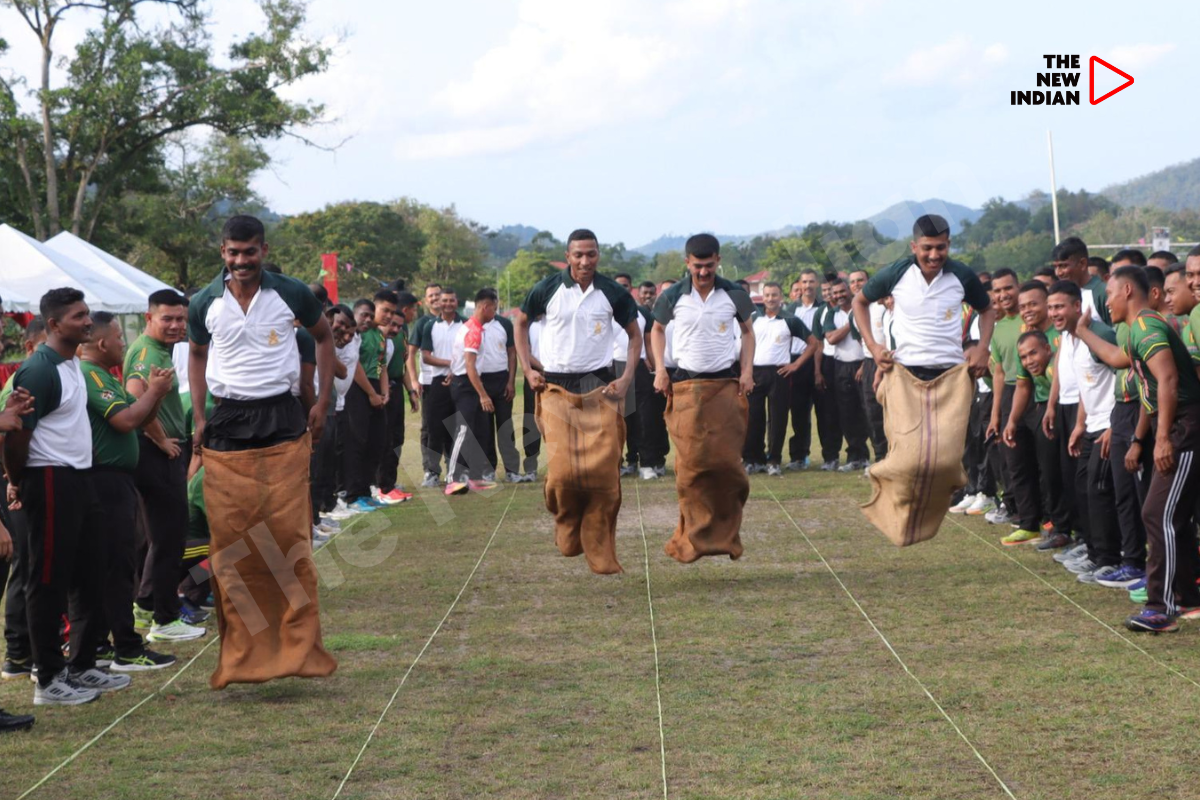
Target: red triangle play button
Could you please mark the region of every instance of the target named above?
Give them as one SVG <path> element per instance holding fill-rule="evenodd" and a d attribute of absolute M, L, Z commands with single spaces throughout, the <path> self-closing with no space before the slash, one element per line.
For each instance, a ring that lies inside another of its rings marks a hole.
<path fill-rule="evenodd" d="M 1095 105 L 1109 98 L 1132 85 L 1135 81 L 1132 76 L 1100 58 L 1092 55 L 1089 61 L 1089 99 L 1091 104 Z M 1126 79 L 1124 83 L 1115 88 L 1098 98 L 1096 96 L 1096 67 L 1097 63 Z"/>

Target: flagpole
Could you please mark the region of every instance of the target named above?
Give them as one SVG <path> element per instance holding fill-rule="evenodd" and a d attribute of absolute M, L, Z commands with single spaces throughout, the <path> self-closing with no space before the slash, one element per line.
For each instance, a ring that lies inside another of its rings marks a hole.
<path fill-rule="evenodd" d="M 1056 183 L 1053 148 L 1052 133 L 1048 128 L 1047 133 L 1051 187 L 1052 191 L 1051 196 L 1054 233 L 1055 244 L 1057 245 L 1060 241 L 1060 233 Z"/>

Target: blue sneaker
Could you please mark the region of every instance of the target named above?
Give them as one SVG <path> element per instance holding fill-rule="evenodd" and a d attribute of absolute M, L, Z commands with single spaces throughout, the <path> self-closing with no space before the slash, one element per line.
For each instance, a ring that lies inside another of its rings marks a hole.
<path fill-rule="evenodd" d="M 1146 608 L 1137 614 L 1126 619 L 1125 624 L 1126 628 L 1133 632 L 1151 632 L 1156 633 L 1177 631 L 1178 627 L 1175 617 Z"/>
<path fill-rule="evenodd" d="M 352 510 L 358 513 L 363 513 L 372 512 L 377 510 L 381 507 L 374 503 L 368 498 L 360 498 L 347 505 Z"/>
<path fill-rule="evenodd" d="M 1114 572 L 1105 577 L 1098 576 L 1097 583 L 1103 586 L 1113 588 L 1130 588 L 1140 581 L 1145 581 L 1146 570 L 1127 565 L 1123 565 Z"/>
<path fill-rule="evenodd" d="M 207 611 L 201 609 L 193 605 L 186 600 L 181 598 L 179 618 L 187 625 L 198 626 L 208 619 L 210 615 Z"/>
<path fill-rule="evenodd" d="M 1131 592 L 1140 591 L 1144 591 L 1146 590 L 1148 582 L 1144 576 L 1142 579 L 1127 587 L 1126 588 Z"/>

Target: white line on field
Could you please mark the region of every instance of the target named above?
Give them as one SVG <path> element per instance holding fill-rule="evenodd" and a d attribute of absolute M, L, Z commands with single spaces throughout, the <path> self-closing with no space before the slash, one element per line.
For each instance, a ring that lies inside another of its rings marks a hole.
<path fill-rule="evenodd" d="M 977 759 L 988 771 L 1007 795 L 1015 800 L 1015 796 L 1008 786 L 945 710 L 922 681 L 916 676 L 900 656 L 880 629 L 873 621 L 817 547 L 770 488 L 766 487 L 768 493 L 812 549 L 819 559 L 905 672 L 919 687 L 973 753 Z"/>
<path fill-rule="evenodd" d="M 389 700 L 339 785 L 333 796 L 333 800 L 339 797 L 355 769 L 360 762 L 368 747 L 407 680 L 459 602 L 490 549 L 516 495 L 515 487 L 510 494 L 509 500 L 483 550 L 452 603 L 402 677 L 396 689 Z"/>
<path fill-rule="evenodd" d="M 668 793 L 665 754 L 665 740 L 663 720 L 659 658 L 653 603 L 652 598 L 647 536 L 645 530 L 640 497 L 640 489 L 635 481 L 635 493 L 637 502 L 638 518 L 643 543 L 647 597 L 649 611 L 654 657 L 656 699 L 657 705 L 663 797 L 666 800 Z"/>
<path fill-rule="evenodd" d="M 1200 689 L 1200 683 L 1172 666 L 1164 662 L 1095 615 L 1042 576 L 1033 570 L 1009 553 L 996 546 L 974 531 L 960 523 L 951 516 L 947 516 L 947 520 L 951 522 L 989 547 L 999 552 L 1041 582 L 1119 639 L 1147 657 L 1156 664 L 1196 687 Z"/>

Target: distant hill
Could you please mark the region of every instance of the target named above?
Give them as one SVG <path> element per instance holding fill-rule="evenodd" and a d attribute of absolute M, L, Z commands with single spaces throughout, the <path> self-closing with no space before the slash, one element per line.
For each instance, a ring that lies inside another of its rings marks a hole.
<path fill-rule="evenodd" d="M 911 201 L 901 201 L 865 219 L 873 224 L 880 235 L 893 239 L 902 239 L 911 236 L 912 226 L 916 219 L 924 214 L 935 214 L 943 216 L 949 222 L 952 236 L 960 231 L 963 219 L 974 223 L 982 215 L 982 211 L 939 199 L 933 198 L 921 202 Z"/>
<path fill-rule="evenodd" d="M 645 244 L 630 250 L 651 257 L 660 253 L 671 251 L 679 251 L 683 249 L 688 236 L 665 235 Z M 804 229 L 802 225 L 787 225 L 780 229 L 747 235 L 731 235 L 715 234 L 721 243 L 734 245 L 749 241 L 759 236 L 771 238 L 784 238 L 798 233 Z"/>
<path fill-rule="evenodd" d="M 540 232 L 540 229 L 526 225 L 517 224 L 513 225 L 505 225 L 497 229 L 496 232 L 499 236 L 512 236 L 520 247 L 530 243 L 535 235 Z"/>
<path fill-rule="evenodd" d="M 1121 205 L 1128 207 L 1156 207 L 1171 211 L 1200 208 L 1200 158 L 1192 161 L 1174 165 L 1138 178 L 1103 189 L 1101 193 Z"/>

